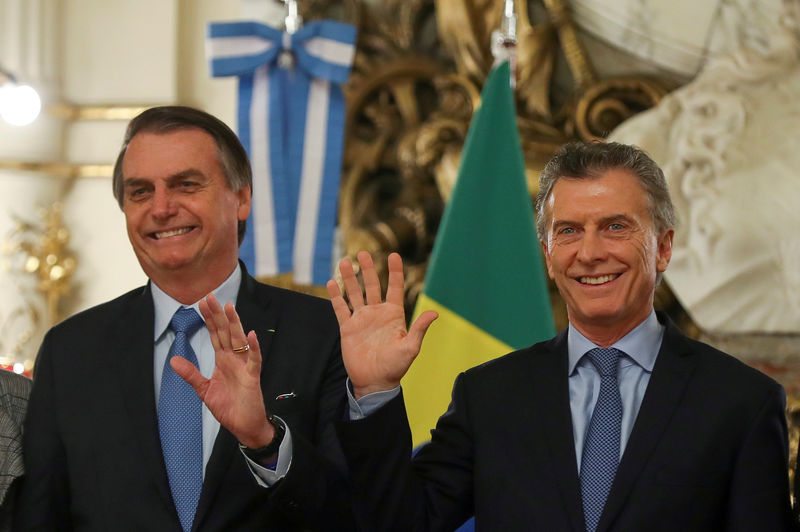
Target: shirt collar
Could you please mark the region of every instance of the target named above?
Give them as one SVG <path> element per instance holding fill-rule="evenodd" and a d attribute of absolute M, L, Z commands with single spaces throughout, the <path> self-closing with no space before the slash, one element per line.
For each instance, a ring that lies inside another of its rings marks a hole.
<path fill-rule="evenodd" d="M 154 305 L 155 319 L 154 340 L 158 341 L 160 337 L 164 334 L 175 312 L 182 306 L 193 308 L 200 314 L 198 305 L 199 300 L 190 305 L 184 305 L 173 298 L 166 293 L 151 281 L 151 291 Z M 222 284 L 212 291 L 215 296 L 223 307 L 227 302 L 231 302 L 235 305 L 242 277 L 241 267 L 237 262 L 237 266 L 231 274 Z"/>
<path fill-rule="evenodd" d="M 662 341 L 665 327 L 659 323 L 654 310 L 653 309 L 644 321 L 611 346 L 622 351 L 632 360 L 648 372 L 652 372 Z M 568 329 L 568 375 L 572 375 L 581 358 L 591 349 L 599 347 L 584 336 L 570 323 Z"/>

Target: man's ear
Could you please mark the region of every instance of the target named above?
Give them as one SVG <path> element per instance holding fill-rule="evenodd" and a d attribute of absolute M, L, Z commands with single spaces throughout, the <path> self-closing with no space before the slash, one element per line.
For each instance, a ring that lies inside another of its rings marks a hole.
<path fill-rule="evenodd" d="M 672 252 L 672 247 L 674 235 L 674 229 L 670 228 L 665 231 L 658 239 L 657 244 L 657 262 L 656 266 L 659 273 L 661 273 L 665 271 L 670 261 Z"/>
<path fill-rule="evenodd" d="M 244 221 L 248 218 L 250 213 L 252 192 L 250 186 L 243 186 L 236 192 L 238 201 L 237 219 L 240 221 Z"/>
<path fill-rule="evenodd" d="M 549 250 L 546 242 L 540 241 L 540 245 L 544 256 L 548 274 L 549 278 L 552 280 L 554 279 L 554 275 L 552 270 L 551 259 L 549 254 Z"/>

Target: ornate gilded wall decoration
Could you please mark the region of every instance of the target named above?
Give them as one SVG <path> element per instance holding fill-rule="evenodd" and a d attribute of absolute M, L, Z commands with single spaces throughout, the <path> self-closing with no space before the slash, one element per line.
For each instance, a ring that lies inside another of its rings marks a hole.
<path fill-rule="evenodd" d="M 798 448 L 800 445 L 800 397 L 789 395 L 787 398 L 787 415 L 789 427 L 789 468 L 790 486 L 793 492 L 794 486 L 794 477 L 796 472 Z M 792 492 L 793 505 L 797 505 L 797 498 L 800 494 Z"/>
<path fill-rule="evenodd" d="M 39 221 L 28 221 L 12 214 L 15 226 L 2 243 L 2 266 L 16 279 L 15 283 L 22 294 L 24 303 L 2 319 L 2 333 L 0 337 L 1 364 L 10 365 L 16 362 L 24 362 L 26 372 L 32 370 L 32 361 L 24 358 L 32 353 L 32 346 L 28 345 L 38 331 L 46 330 L 60 320 L 59 301 L 71 288 L 71 278 L 77 264 L 69 246 L 70 233 L 62 223 L 60 203 L 56 203 L 41 211 Z"/>

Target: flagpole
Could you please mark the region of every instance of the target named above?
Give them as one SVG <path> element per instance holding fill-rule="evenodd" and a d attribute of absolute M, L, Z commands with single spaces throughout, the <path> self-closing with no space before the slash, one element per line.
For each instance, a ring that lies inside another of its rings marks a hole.
<path fill-rule="evenodd" d="M 284 29 L 288 34 L 293 35 L 301 27 L 303 22 L 302 18 L 299 14 L 296 0 L 280 0 L 287 6 L 287 14 L 284 20 Z"/>
<path fill-rule="evenodd" d="M 494 64 L 496 66 L 504 61 L 509 61 L 510 71 L 510 77 L 509 82 L 512 89 L 516 88 L 516 68 L 517 26 L 517 18 L 514 0 L 504 0 L 504 8 L 499 31 L 494 31 L 494 44 L 492 47 L 492 53 L 495 59 Z"/>

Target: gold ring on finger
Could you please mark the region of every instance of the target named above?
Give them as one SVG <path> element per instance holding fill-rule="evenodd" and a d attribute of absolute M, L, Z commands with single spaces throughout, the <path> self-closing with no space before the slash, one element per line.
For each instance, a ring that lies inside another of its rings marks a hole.
<path fill-rule="evenodd" d="M 250 348 L 249 344 L 242 345 L 244 346 L 233 348 L 232 350 L 234 353 L 241 354 L 248 352 Z"/>

